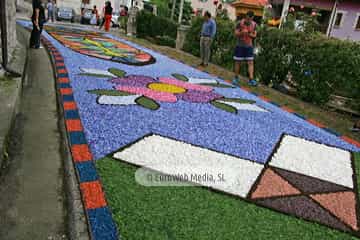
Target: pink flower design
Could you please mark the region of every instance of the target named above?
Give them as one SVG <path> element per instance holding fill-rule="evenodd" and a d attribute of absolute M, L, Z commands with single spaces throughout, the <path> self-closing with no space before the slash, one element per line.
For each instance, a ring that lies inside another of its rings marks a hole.
<path fill-rule="evenodd" d="M 223 96 L 214 92 L 212 87 L 194 84 L 167 77 L 161 77 L 157 80 L 147 76 L 135 75 L 130 75 L 125 77 L 112 79 L 111 82 L 116 84 L 115 89 L 121 91 L 133 94 L 142 95 L 152 99 L 156 101 L 173 103 L 180 99 L 184 101 L 196 103 L 208 103 L 214 100 L 218 99 L 223 98 Z"/>

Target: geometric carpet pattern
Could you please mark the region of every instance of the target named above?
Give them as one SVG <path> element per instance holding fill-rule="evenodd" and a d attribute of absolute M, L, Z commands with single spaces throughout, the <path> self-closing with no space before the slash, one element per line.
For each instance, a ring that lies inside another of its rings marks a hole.
<path fill-rule="evenodd" d="M 263 173 L 259 180 L 257 185 L 253 189 L 249 197 L 257 203 L 257 204 L 307 220 L 314 221 L 344 231 L 358 231 L 358 218 L 356 202 L 356 195 L 354 191 L 346 187 L 297 173 L 273 167 L 268 167 Z"/>
<path fill-rule="evenodd" d="M 281 139 L 270 160 L 267 164 L 263 165 L 217 152 L 165 137 L 153 134 L 139 139 L 111 155 L 115 159 L 129 163 L 133 165 L 148 168 L 164 174 L 164 176 L 177 176 L 178 172 L 190 177 L 184 180 L 229 194 L 248 199 L 261 206 L 305 220 L 314 222 L 347 232 L 358 232 L 359 228 L 357 205 L 357 197 L 352 164 L 351 154 L 346 151 L 285 134 Z M 207 181 L 201 181 L 191 176 L 205 172 L 212 176 L 216 176 L 219 171 L 227 177 L 225 182 Z M 298 160 L 295 156 L 298 151 L 311 153 L 302 155 Z"/>

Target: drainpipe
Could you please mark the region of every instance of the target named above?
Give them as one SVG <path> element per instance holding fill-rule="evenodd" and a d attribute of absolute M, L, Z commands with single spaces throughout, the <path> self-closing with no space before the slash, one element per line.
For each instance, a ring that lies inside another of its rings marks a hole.
<path fill-rule="evenodd" d="M 335 0 L 333 9 L 332 10 L 332 11 L 329 23 L 326 34 L 329 38 L 331 35 L 331 34 L 334 24 L 336 16 L 337 8 L 338 4 L 338 0 Z"/>

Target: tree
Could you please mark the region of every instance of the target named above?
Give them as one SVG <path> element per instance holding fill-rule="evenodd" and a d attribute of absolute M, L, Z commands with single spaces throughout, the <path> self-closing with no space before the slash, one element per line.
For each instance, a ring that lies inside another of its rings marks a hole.
<path fill-rule="evenodd" d="M 172 3 L 171 17 L 170 15 L 171 20 L 175 19 L 174 18 L 176 4 L 177 0 L 173 0 Z"/>
<path fill-rule="evenodd" d="M 179 19 L 180 5 L 181 4 L 179 0 L 151 0 L 153 5 L 154 3 L 157 7 L 159 16 L 164 17 L 170 18 L 173 20 L 177 20 Z M 184 2 L 182 20 L 182 24 L 189 24 L 191 20 L 191 15 L 193 14 L 193 10 L 191 6 L 191 2 L 185 0 Z M 174 14 L 172 14 L 172 9 L 174 12 Z"/>

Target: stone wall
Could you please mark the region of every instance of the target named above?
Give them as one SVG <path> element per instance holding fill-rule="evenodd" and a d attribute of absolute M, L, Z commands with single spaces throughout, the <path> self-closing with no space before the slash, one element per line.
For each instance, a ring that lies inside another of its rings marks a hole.
<path fill-rule="evenodd" d="M 12 0 L 2 0 L 0 1 L 5 1 L 6 7 L 6 14 L 7 34 L 8 54 L 9 55 L 8 62 L 9 60 L 10 62 L 13 51 L 15 48 L 17 43 L 16 32 L 16 1 Z M 1 47 L 0 49 L 0 56 L 1 56 Z M 0 57 L 0 61 L 2 61 L 1 58 L 2 57 Z"/>

